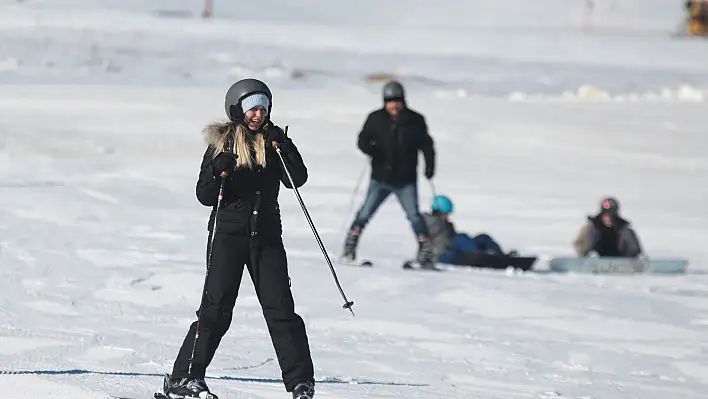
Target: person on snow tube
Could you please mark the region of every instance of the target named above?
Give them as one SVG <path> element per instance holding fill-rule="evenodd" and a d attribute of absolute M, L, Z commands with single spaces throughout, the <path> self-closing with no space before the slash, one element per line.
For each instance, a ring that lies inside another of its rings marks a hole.
<path fill-rule="evenodd" d="M 465 253 L 476 253 L 481 252 L 485 253 L 502 255 L 504 254 L 500 245 L 487 234 L 483 233 L 473 236 L 471 236 L 466 233 L 456 231 L 454 225 L 450 220 L 450 216 L 453 211 L 453 203 L 447 196 L 441 195 L 436 195 L 433 199 L 431 205 L 431 212 L 422 214 L 424 220 L 427 226 L 433 245 L 434 253 L 438 263 L 451 264 L 461 264 L 461 259 Z"/>
<path fill-rule="evenodd" d="M 633 258 L 638 257 L 643 253 L 638 236 L 630 226 L 630 222 L 619 216 L 619 203 L 616 198 L 606 197 L 601 200 L 599 213 L 594 216 L 589 216 L 573 243 L 574 248 L 578 256 L 585 257 L 592 253 L 596 253 L 599 257 L 624 257 Z"/>

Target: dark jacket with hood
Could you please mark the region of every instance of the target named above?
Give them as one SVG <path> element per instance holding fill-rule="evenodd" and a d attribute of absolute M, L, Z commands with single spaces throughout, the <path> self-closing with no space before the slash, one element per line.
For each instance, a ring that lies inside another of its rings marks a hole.
<path fill-rule="evenodd" d="M 280 238 L 282 234 L 282 226 L 278 199 L 281 181 L 288 188 L 293 188 L 274 149 L 266 146 L 266 167 L 256 165 L 252 168 L 238 168 L 227 177 L 218 223 L 217 232 L 254 237 L 258 235 L 261 239 Z M 203 205 L 213 207 L 208 226 L 209 231 L 212 231 L 221 178 L 214 176 L 212 164 L 215 145 L 229 131 L 227 123 L 209 125 L 204 131 L 204 136 L 208 146 L 202 160 L 200 173 L 196 186 L 196 196 Z M 308 173 L 299 151 L 288 137 L 280 144 L 281 152 L 287 164 L 296 188 L 302 186 L 308 180 Z"/>
<path fill-rule="evenodd" d="M 578 256 L 585 257 L 591 252 L 596 252 L 599 256 L 606 257 L 638 257 L 642 252 L 641 245 L 637 236 L 627 220 L 616 216 L 613 227 L 608 227 L 604 225 L 600 215 L 588 217 L 587 221 L 583 226 L 573 244 Z"/>
<path fill-rule="evenodd" d="M 358 146 L 360 150 L 371 157 L 371 178 L 381 183 L 399 186 L 417 182 L 417 171 L 419 151 L 423 151 L 426 167 L 426 174 L 432 176 L 435 169 L 435 153 L 433 140 L 429 134 L 425 118 L 420 114 L 408 108 L 404 107 L 395 119 L 383 108 L 370 113 L 358 137 Z"/>

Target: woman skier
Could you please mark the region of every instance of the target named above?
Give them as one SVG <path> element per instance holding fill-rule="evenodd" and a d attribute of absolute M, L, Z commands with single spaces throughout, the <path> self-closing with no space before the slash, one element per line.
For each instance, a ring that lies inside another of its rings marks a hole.
<path fill-rule="evenodd" d="M 307 169 L 296 147 L 280 128 L 271 122 L 272 93 L 265 83 L 255 79 L 244 79 L 233 84 L 226 93 L 225 107 L 229 122 L 210 124 L 203 131 L 207 146 L 196 187 L 196 195 L 200 203 L 213 208 L 208 222 L 209 238 L 207 249 L 207 275 L 196 320 L 191 326 L 178 353 L 172 372 L 164 377 L 163 398 L 217 398 L 209 390 L 204 380 L 206 371 L 222 338 L 229 328 L 245 264 L 253 282 L 279 362 L 286 391 L 292 392 L 294 399 L 311 399 L 314 395 L 314 371 L 304 322 L 295 312 L 288 273 L 287 258 L 282 239 L 282 229 L 278 199 L 281 181 L 287 188 L 301 187 L 308 179 Z M 292 177 L 292 185 L 275 149 L 279 148 Z M 223 198 L 219 199 L 223 179 Z"/>

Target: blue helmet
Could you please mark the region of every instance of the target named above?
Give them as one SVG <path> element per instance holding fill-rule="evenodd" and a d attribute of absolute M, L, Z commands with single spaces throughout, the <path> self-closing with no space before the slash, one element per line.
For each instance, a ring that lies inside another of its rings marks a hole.
<path fill-rule="evenodd" d="M 451 200 L 447 197 L 443 195 L 437 195 L 433 198 L 431 206 L 432 211 L 436 211 L 442 213 L 452 213 L 453 209 L 453 204 Z"/>

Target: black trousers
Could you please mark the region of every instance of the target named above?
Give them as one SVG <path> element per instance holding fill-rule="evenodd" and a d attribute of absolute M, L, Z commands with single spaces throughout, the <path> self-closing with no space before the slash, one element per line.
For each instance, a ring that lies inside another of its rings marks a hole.
<path fill-rule="evenodd" d="M 200 332 L 194 357 L 191 377 L 204 378 L 206 369 L 212 360 L 222 338 L 229 328 L 243 273 L 244 265 L 248 267 L 266 322 L 282 373 L 282 377 L 287 391 L 292 391 L 298 383 L 306 381 L 314 382 L 314 370 L 304 323 L 301 317 L 295 313 L 288 272 L 286 254 L 281 238 L 269 238 L 261 243 L 244 236 L 215 233 L 212 262 L 206 285 L 206 292 L 199 307 L 204 309 L 200 323 Z M 196 320 L 191 326 L 179 351 L 172 373 L 172 378 L 181 378 L 188 377 L 189 362 L 193 346 L 197 324 Z"/>

